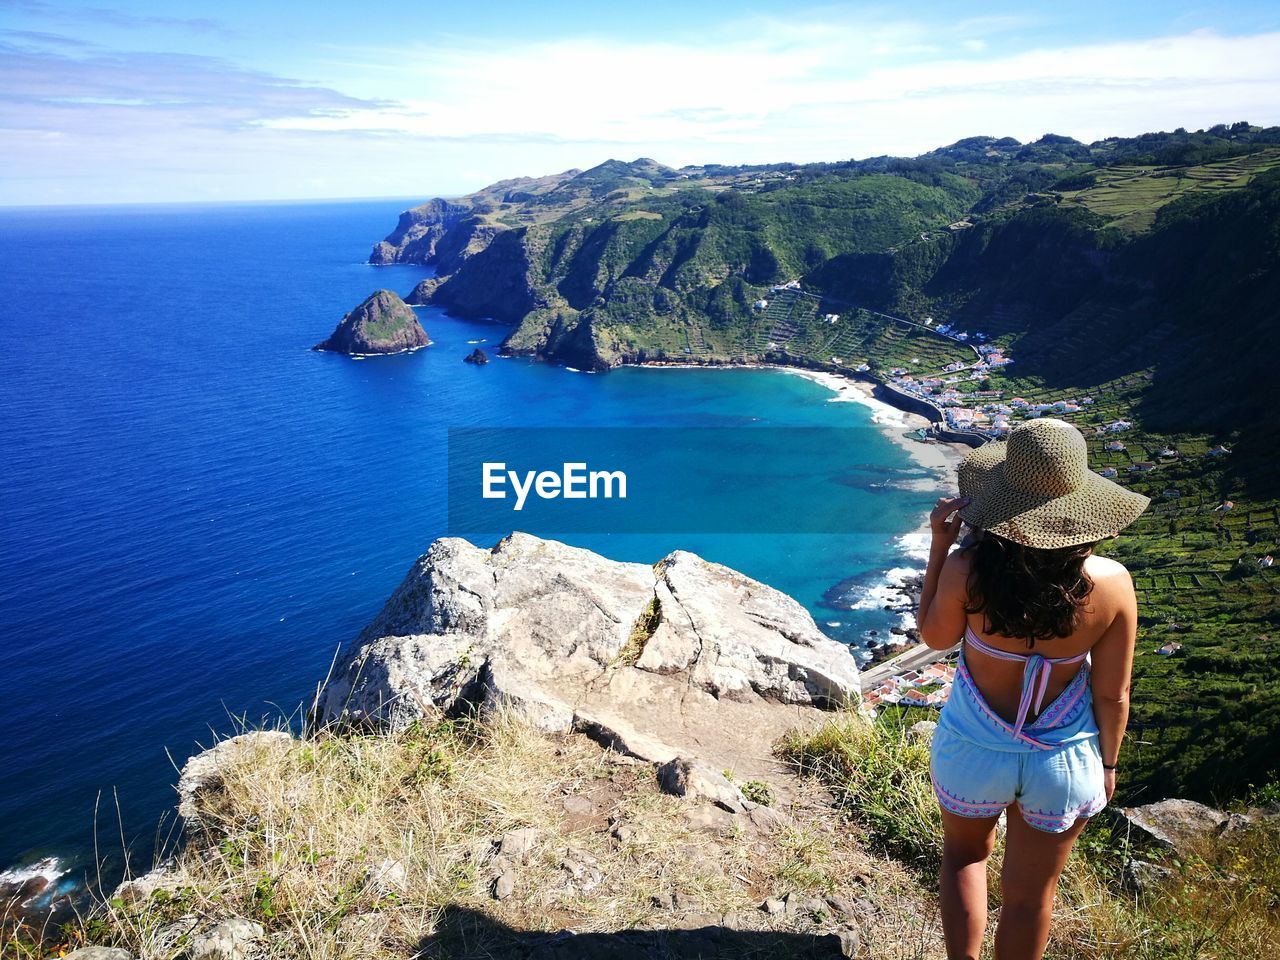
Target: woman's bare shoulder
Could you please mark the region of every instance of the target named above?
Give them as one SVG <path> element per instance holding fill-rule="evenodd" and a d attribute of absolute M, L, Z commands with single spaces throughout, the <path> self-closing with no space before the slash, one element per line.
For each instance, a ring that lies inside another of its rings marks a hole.
<path fill-rule="evenodd" d="M 1111 597 L 1119 601 L 1132 594 L 1134 589 L 1131 576 L 1125 565 L 1111 558 L 1091 554 L 1086 560 L 1083 568 L 1085 573 L 1093 584 L 1095 593 Z"/>
<path fill-rule="evenodd" d="M 1126 567 L 1121 563 L 1111 558 L 1091 553 L 1086 559 L 1084 565 L 1084 570 L 1095 582 L 1105 579 L 1129 577 L 1129 573 Z"/>

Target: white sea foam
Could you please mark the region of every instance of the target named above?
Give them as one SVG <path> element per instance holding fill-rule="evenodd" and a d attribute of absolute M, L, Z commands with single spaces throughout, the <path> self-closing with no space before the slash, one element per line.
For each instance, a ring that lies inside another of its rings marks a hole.
<path fill-rule="evenodd" d="M 896 408 L 870 395 L 870 388 L 841 375 L 825 372 L 783 368 L 790 372 L 804 377 L 825 386 L 836 394 L 829 402 L 855 402 L 867 407 L 872 411 L 872 422 L 882 426 L 906 429 L 910 428 L 923 418 Z"/>
<path fill-rule="evenodd" d="M 18 887 L 35 878 L 44 878 L 51 884 L 55 883 L 57 879 L 68 872 L 57 857 L 48 857 L 35 862 L 27 866 L 4 871 L 0 871 L 0 886 L 11 886 Z"/>
<path fill-rule="evenodd" d="M 880 580 L 863 588 L 862 595 L 850 604 L 851 609 L 860 610 L 882 609 L 888 604 L 902 602 L 902 585 L 907 578 L 919 572 L 916 568 L 897 567 L 888 570 Z"/>
<path fill-rule="evenodd" d="M 927 561 L 929 554 L 929 547 L 931 539 L 931 534 L 927 529 L 904 534 L 894 539 L 895 545 L 902 554 L 911 560 Z"/>

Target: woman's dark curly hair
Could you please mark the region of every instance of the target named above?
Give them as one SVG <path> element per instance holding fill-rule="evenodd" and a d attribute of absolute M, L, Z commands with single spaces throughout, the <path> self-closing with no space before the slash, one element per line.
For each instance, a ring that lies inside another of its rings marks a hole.
<path fill-rule="evenodd" d="M 1082 569 L 1094 543 L 1051 549 L 1028 547 L 986 531 L 975 531 L 975 540 L 964 548 L 970 557 L 965 613 L 984 615 L 984 633 L 1025 639 L 1028 647 L 1033 647 L 1036 641 L 1068 636 L 1073 632 L 1081 609 L 1094 586 Z"/>

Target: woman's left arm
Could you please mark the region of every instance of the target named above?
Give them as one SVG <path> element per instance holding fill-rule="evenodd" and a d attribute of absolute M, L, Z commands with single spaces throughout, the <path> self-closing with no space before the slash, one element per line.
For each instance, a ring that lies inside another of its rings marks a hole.
<path fill-rule="evenodd" d="M 917 625 L 922 642 L 933 649 L 948 649 L 959 640 L 965 625 L 965 575 L 961 558 L 948 556 L 962 523 L 956 511 L 968 502 L 967 498 L 940 498 L 930 515 L 931 541 L 929 557 L 922 587 L 917 616 Z"/>

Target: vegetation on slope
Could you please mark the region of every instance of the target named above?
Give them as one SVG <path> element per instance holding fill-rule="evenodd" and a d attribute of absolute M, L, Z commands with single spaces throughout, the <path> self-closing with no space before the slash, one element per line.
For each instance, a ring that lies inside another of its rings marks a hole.
<path fill-rule="evenodd" d="M 419 723 L 397 733 L 318 732 L 302 740 L 268 734 L 219 759 L 217 788 L 201 791 L 183 846 L 159 851 L 156 870 L 103 896 L 51 938 L 8 929 L 0 954 L 6 960 L 45 960 L 85 944 L 116 946 L 158 960 L 183 957 L 216 924 L 234 918 L 253 929 L 252 957 L 345 960 L 404 957 L 609 956 L 797 957 L 842 955 L 838 931 L 852 954 L 872 960 L 931 960 L 944 955 L 935 898 L 942 826 L 928 775 L 929 744 L 893 720 L 873 724 L 845 713 L 816 731 L 790 734 L 778 747 L 802 777 L 787 777 L 786 819 L 765 830 L 710 804 L 659 793 L 651 767 L 602 749 L 584 737 L 541 734 L 508 716 Z M 1086 829 L 1064 877 L 1050 954 L 1070 960 L 1263 960 L 1280 934 L 1280 836 L 1273 821 L 1259 820 L 1223 841 L 1176 857 L 1134 847 L 1117 821 L 1104 813 Z M 1174 870 L 1133 891 L 1123 866 L 1136 854 Z M 993 908 L 999 909 L 998 844 L 989 884 Z M 760 802 L 778 801 L 769 784 L 752 783 Z"/>
<path fill-rule="evenodd" d="M 794 819 L 774 830 L 744 830 L 743 820 L 711 805 L 660 793 L 651 766 L 604 750 L 583 736 L 552 737 L 500 715 L 483 722 L 460 720 L 415 725 L 402 732 L 263 739 L 220 763 L 221 789 L 204 793 L 187 844 L 163 857 L 158 872 L 107 897 L 64 931 L 61 942 L 36 943 L 11 936 L 0 951 L 4 959 L 52 957 L 83 943 L 120 946 L 141 956 L 163 960 L 184 956 L 195 938 L 232 916 L 262 926 L 252 955 L 263 959 L 334 960 L 431 956 L 452 958 L 613 956 L 806 957 L 841 955 L 833 929 L 856 927 L 870 960 L 921 960 L 940 956 L 935 909 L 906 871 L 868 855 L 819 798 L 793 809 Z M 764 899 L 792 895 L 792 910 L 774 914 L 759 908 Z"/>

